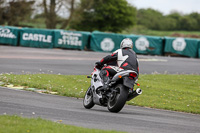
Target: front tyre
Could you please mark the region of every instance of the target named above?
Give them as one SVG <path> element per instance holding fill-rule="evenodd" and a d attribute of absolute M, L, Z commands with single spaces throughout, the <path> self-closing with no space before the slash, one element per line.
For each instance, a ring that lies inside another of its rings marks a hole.
<path fill-rule="evenodd" d="M 112 91 L 110 96 L 108 100 L 108 104 L 107 107 L 110 112 L 113 112 L 118 113 L 124 106 L 126 102 L 128 95 L 128 89 L 123 86 L 122 84 L 118 84 L 114 89 L 114 91 Z"/>
<path fill-rule="evenodd" d="M 83 106 L 87 109 L 89 109 L 93 107 L 94 105 L 93 98 L 93 94 L 91 89 L 91 85 L 86 92 L 86 93 L 83 100 Z"/>

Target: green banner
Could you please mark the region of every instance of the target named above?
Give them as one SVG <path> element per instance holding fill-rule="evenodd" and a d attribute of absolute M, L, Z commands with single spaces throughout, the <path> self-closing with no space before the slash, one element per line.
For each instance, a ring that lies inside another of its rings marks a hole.
<path fill-rule="evenodd" d="M 197 57 L 198 55 L 198 46 L 199 40 L 195 39 L 183 38 L 173 38 L 165 37 L 165 47 L 164 52 L 167 53 L 173 53 L 186 56 L 193 57 Z"/>
<path fill-rule="evenodd" d="M 198 50 L 198 58 L 200 58 L 200 47 Z"/>
<path fill-rule="evenodd" d="M 120 44 L 123 39 L 127 37 L 126 35 L 111 33 L 106 33 L 95 31 L 96 32 L 92 32 L 90 42 L 90 49 L 94 51 L 105 52 L 112 52 L 120 48 Z"/>
<path fill-rule="evenodd" d="M 30 47 L 43 48 L 51 48 L 55 47 L 53 45 L 53 30 L 36 29 L 26 28 L 25 28 L 21 30 L 20 35 L 20 46 Z"/>
<path fill-rule="evenodd" d="M 164 46 L 163 45 L 163 39 L 161 37 L 145 36 L 130 35 L 129 38 L 131 38 L 133 42 L 133 49 L 136 53 L 143 54 L 159 55 L 162 55 L 163 53 Z"/>
<path fill-rule="evenodd" d="M 63 48 L 74 49 L 78 49 L 82 50 L 89 47 L 89 42 L 90 32 L 85 32 L 71 31 L 59 30 L 55 30 L 54 33 L 54 38 L 55 36 L 54 43 L 56 48 Z"/>
<path fill-rule="evenodd" d="M 198 53 L 198 58 L 200 58 L 200 42 L 199 40 L 199 44 Z"/>
<path fill-rule="evenodd" d="M 6 44 L 16 46 L 18 45 L 18 40 L 19 36 L 20 28 L 7 26 L 0 26 L 0 44 Z"/>

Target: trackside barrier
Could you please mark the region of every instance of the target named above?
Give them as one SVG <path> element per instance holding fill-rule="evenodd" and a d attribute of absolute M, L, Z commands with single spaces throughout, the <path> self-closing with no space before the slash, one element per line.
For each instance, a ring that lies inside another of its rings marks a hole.
<path fill-rule="evenodd" d="M 198 53 L 198 58 L 200 58 L 200 42 L 199 40 L 199 44 Z"/>
<path fill-rule="evenodd" d="M 111 33 L 107 33 L 95 31 L 93 32 L 92 32 L 90 40 L 90 49 L 94 51 L 105 52 L 112 52 L 120 48 L 120 44 L 123 39 L 127 37 L 126 35 Z"/>
<path fill-rule="evenodd" d="M 74 31 L 58 30 L 54 30 L 54 47 L 57 48 L 62 48 L 77 49 L 82 50 L 86 48 L 88 49 L 89 48 L 89 44 L 88 41 L 89 43 L 90 32 L 82 32 Z"/>
<path fill-rule="evenodd" d="M 159 37 L 148 36 L 128 35 L 95 31 L 91 33 L 89 32 L 76 31 L 56 30 L 37 29 L 29 28 L 21 28 L 9 26 L 0 26 L 0 44 L 6 44 L 6 45 L 30 47 L 45 48 L 58 48 L 75 49 L 84 50 L 84 49 L 102 52 L 113 52 L 120 48 L 121 41 L 125 38 L 131 38 L 134 44 L 133 49 L 136 53 L 140 54 L 161 55 L 168 53 L 176 54 L 196 58 L 194 57 L 200 58 L 200 39 L 183 38 L 163 37 L 165 38 Z"/>
<path fill-rule="evenodd" d="M 136 53 L 143 54 L 158 55 L 162 55 L 163 53 L 164 46 L 163 45 L 163 38 L 159 37 L 147 36 L 142 36 L 132 35 L 128 37 L 131 38 L 133 42 L 133 49 Z"/>
<path fill-rule="evenodd" d="M 28 47 L 45 48 L 52 48 L 54 47 L 54 43 L 53 40 L 54 34 L 53 30 L 47 30 L 37 29 L 27 28 L 23 28 L 20 33 L 20 46 Z"/>
<path fill-rule="evenodd" d="M 160 37 L 143 36 L 129 35 L 116 34 L 112 33 L 107 33 L 95 31 L 96 32 L 92 32 L 91 37 L 90 46 L 91 50 L 96 51 L 112 52 L 120 48 L 120 44 L 121 42 L 124 38 L 128 38 L 132 39 L 133 43 L 134 44 L 133 49 L 136 53 L 145 54 L 162 55 L 164 46 L 163 45 L 163 39 Z"/>
<path fill-rule="evenodd" d="M 6 26 L 0 26 L 0 44 L 5 44 L 15 46 L 16 46 L 18 45 L 19 37 L 20 39 L 19 34 L 21 29 L 16 27 Z"/>
<path fill-rule="evenodd" d="M 185 56 L 192 57 L 198 57 L 199 42 L 200 41 L 196 39 L 182 38 L 175 38 L 165 37 L 165 47 L 164 52 L 167 53 L 173 53 Z"/>

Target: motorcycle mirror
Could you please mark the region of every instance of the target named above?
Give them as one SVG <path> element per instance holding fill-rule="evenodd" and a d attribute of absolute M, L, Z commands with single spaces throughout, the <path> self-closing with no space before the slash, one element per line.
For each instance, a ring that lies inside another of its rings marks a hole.
<path fill-rule="evenodd" d="M 87 76 L 87 78 L 93 78 L 91 76 Z"/>

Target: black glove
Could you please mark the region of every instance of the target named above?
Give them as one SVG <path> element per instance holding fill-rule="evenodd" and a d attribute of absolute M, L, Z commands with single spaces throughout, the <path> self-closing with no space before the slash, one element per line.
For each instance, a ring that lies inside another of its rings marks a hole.
<path fill-rule="evenodd" d="M 102 66 L 101 62 L 96 62 L 95 65 L 95 67 L 101 69 Z"/>

